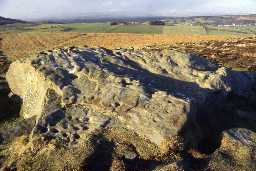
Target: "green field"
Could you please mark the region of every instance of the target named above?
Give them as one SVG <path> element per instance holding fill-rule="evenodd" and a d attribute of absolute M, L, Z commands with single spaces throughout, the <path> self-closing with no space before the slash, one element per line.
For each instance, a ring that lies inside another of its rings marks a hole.
<path fill-rule="evenodd" d="M 223 27 L 225 26 L 219 27 L 214 27 L 210 26 L 208 27 L 209 29 L 211 34 L 215 34 L 222 33 L 228 34 L 243 35 L 256 35 L 256 26 L 243 26 L 239 27 L 237 26 Z"/>
<path fill-rule="evenodd" d="M 120 25 L 115 25 L 113 26 L 109 24 L 111 23 L 76 23 L 72 24 L 44 24 L 36 26 L 28 27 L 29 30 L 44 31 L 55 31 L 74 32 L 97 33 L 129 33 L 148 34 L 161 34 L 163 31 L 163 26 L 153 26 L 144 24 L 140 24 Z"/>
<path fill-rule="evenodd" d="M 163 32 L 164 34 L 179 35 L 205 35 L 207 34 L 205 30 L 202 26 L 196 26 L 189 24 L 177 24 L 173 26 L 164 26 L 163 28 Z"/>
<path fill-rule="evenodd" d="M 0 26 L 0 32 L 18 32 L 31 31 L 54 32 L 72 32 L 95 33 L 126 33 L 149 34 L 157 34 L 180 35 L 234 35 L 238 36 L 255 35 L 256 33 L 256 26 L 240 27 L 217 27 L 211 26 L 193 25 L 189 23 L 182 23 L 173 25 L 157 26 L 146 24 L 136 24 L 116 25 L 112 25 L 108 22 L 103 23 L 85 23 L 63 24 L 22 24 L 7 26 Z"/>

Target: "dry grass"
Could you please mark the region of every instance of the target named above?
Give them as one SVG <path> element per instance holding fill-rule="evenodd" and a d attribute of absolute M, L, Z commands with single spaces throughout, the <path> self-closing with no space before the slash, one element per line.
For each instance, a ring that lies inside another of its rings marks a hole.
<path fill-rule="evenodd" d="M 19 58 L 28 57 L 34 54 L 43 50 L 57 48 L 67 46 L 75 46 L 104 47 L 112 49 L 117 48 L 126 48 L 133 47 L 138 48 L 150 45 L 164 45 L 173 44 L 181 42 L 193 42 L 215 40 L 225 40 L 232 37 L 228 36 L 211 36 L 207 35 L 203 36 L 184 36 L 152 35 L 133 34 L 121 33 L 90 33 L 86 34 L 80 33 L 72 33 L 50 32 L 27 32 L 23 33 L 3 33 L 0 35 L 2 38 L 2 49 L 5 54 L 9 57 L 14 60 Z"/>

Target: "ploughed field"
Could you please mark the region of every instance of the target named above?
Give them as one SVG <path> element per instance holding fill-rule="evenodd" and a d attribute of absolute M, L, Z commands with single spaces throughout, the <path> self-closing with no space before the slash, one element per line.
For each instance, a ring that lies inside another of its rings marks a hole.
<path fill-rule="evenodd" d="M 130 48 L 128 47 L 140 48 L 151 45 L 165 45 L 174 44 L 180 42 L 196 42 L 201 41 L 220 40 L 224 40 L 231 37 L 229 36 L 192 36 L 178 35 L 174 36 L 162 35 L 150 35 L 140 34 L 118 33 L 81 33 L 49 32 L 25 32 L 21 33 L 4 33 L 1 35 L 2 39 L 2 49 L 6 55 L 12 59 L 16 59 L 29 56 L 34 54 L 43 50 L 47 50 L 67 46 L 82 46 L 99 47 L 103 47 L 112 49 L 119 48 Z"/>
<path fill-rule="evenodd" d="M 160 34 L 156 35 L 123 33 L 93 33 L 63 32 L 25 32 L 17 33 L 19 32 L 5 33 L 0 33 L 0 38 L 2 39 L 0 48 L 7 57 L 12 60 L 18 59 L 35 55 L 35 54 L 44 50 L 50 50 L 56 48 L 75 46 L 84 47 L 103 47 L 111 49 L 126 48 L 132 48 L 139 49 L 150 46 L 151 47 L 155 47 L 161 49 L 169 48 L 199 54 L 206 57 L 211 60 L 223 65 L 237 69 L 249 69 L 254 70 L 256 65 L 256 52 L 255 48 L 256 41 L 256 37 L 241 37 L 226 35 L 168 35 Z"/>

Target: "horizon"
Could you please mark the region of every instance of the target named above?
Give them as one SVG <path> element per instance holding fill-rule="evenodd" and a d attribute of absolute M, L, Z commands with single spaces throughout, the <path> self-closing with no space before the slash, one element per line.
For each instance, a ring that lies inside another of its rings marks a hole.
<path fill-rule="evenodd" d="M 49 20 L 64 20 L 84 18 L 125 18 L 148 17 L 180 17 L 203 16 L 237 15 L 256 14 L 256 1 L 252 0 L 238 0 L 234 2 L 233 0 L 209 0 L 207 3 L 203 0 L 185 0 L 181 2 L 177 2 L 173 0 L 159 0 L 157 3 L 152 0 L 140 0 L 142 1 L 130 0 L 129 2 L 122 0 L 109 0 L 102 2 L 98 0 L 91 2 L 79 0 L 75 0 L 71 2 L 67 0 L 56 0 L 52 2 L 49 0 L 45 0 L 44 2 L 40 2 L 40 0 L 0 0 L 0 16 L 28 21 Z"/>
<path fill-rule="evenodd" d="M 86 20 L 90 21 L 90 20 L 94 21 L 100 20 L 104 21 L 115 20 L 123 20 L 128 19 L 126 20 L 147 19 L 162 19 L 181 18 L 200 17 L 213 17 L 232 16 L 245 16 L 256 15 L 256 13 L 236 13 L 238 14 L 224 13 L 226 14 L 200 15 L 196 15 L 178 16 L 85 16 L 60 18 L 56 18 L 52 17 L 53 18 L 32 19 L 28 19 L 12 18 L 5 16 L 0 15 L 0 17 L 2 17 L 8 19 L 18 20 L 26 22 L 48 22 L 46 21 L 53 22 L 62 22 L 76 20 Z"/>

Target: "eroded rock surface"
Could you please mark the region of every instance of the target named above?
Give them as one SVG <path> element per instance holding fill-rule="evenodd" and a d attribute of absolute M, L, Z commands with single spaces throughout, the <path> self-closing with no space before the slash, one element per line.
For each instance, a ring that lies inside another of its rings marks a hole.
<path fill-rule="evenodd" d="M 184 151 L 195 150 L 207 154 L 213 153 L 220 145 L 223 131 L 233 128 L 245 128 L 255 131 L 256 125 L 255 107 L 254 102 L 255 74 L 247 72 L 237 72 L 215 65 L 200 57 L 167 50 L 154 50 L 146 49 L 142 50 L 122 49 L 112 51 L 104 48 L 66 48 L 40 53 L 36 58 L 12 63 L 7 74 L 7 79 L 12 92 L 22 98 L 23 104 L 21 114 L 24 119 L 35 118 L 36 124 L 30 136 L 32 142 L 39 137 L 45 142 L 58 142 L 66 148 L 75 149 L 85 142 L 89 148 L 88 153 L 83 162 L 77 164 L 85 169 L 93 171 L 102 168 L 130 168 L 130 170 L 153 170 L 157 164 L 162 170 L 169 167 L 166 163 L 177 160 L 177 156 L 166 159 L 166 155 Z M 95 165 L 95 159 L 100 161 L 99 156 L 104 159 L 98 169 Z M 170 167 L 176 168 L 180 164 L 171 164 Z M 141 165 L 149 167 L 142 169 Z M 108 161 L 112 156 L 114 160 Z"/>

